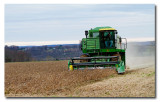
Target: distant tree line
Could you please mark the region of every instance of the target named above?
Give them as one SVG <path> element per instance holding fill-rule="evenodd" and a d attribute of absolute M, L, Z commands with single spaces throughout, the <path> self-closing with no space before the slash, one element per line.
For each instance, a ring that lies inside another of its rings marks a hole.
<path fill-rule="evenodd" d="M 64 45 L 48 46 L 34 46 L 30 47 L 26 46 L 27 47 L 10 46 L 5 46 L 5 62 L 16 62 L 33 61 L 44 61 L 61 60 L 66 60 L 71 58 L 72 57 L 77 57 L 81 55 L 82 53 L 82 52 L 79 48 L 79 44 L 74 44 L 76 45 Z"/>
<path fill-rule="evenodd" d="M 24 51 L 18 49 L 20 48 L 16 46 L 10 46 L 12 47 L 5 46 L 5 62 L 20 62 L 31 61 L 32 59 L 31 55 L 28 53 Z"/>

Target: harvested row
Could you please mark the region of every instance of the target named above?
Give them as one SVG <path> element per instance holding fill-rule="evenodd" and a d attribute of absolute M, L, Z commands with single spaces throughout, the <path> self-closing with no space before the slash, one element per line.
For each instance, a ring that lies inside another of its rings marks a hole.
<path fill-rule="evenodd" d="M 45 96 L 48 95 L 52 95 L 63 92 L 70 92 L 75 88 L 77 87 L 91 82 L 100 80 L 116 73 L 114 70 L 110 69 L 106 69 L 82 70 L 68 71 L 67 65 L 67 61 L 52 61 L 48 62 L 26 62 L 10 63 L 6 63 L 5 66 L 5 94 L 24 94 L 35 95 L 40 94 Z"/>

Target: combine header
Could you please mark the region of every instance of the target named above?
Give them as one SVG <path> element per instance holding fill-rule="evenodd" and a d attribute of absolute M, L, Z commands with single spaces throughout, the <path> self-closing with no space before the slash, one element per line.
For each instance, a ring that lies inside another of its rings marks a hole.
<path fill-rule="evenodd" d="M 83 38 L 81 42 L 81 49 L 83 53 L 84 54 L 79 57 L 77 57 L 71 58 L 68 62 L 68 68 L 69 70 L 82 69 L 96 69 L 111 68 L 115 68 L 118 73 L 124 73 L 125 71 L 126 66 L 125 61 L 125 51 L 127 47 L 127 39 L 125 38 L 121 38 L 118 34 L 117 30 L 108 26 L 106 27 L 97 27 L 88 31 L 85 31 L 86 38 Z M 125 43 L 121 42 L 124 41 L 125 41 Z M 126 40 L 123 40 L 124 39 Z"/>

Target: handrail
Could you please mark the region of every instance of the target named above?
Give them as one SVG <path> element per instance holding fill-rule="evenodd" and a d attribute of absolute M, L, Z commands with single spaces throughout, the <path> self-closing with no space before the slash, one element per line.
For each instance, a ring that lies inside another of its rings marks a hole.
<path fill-rule="evenodd" d="M 122 38 L 120 39 L 125 39 L 126 43 L 125 46 L 126 44 L 126 48 L 123 49 L 127 49 L 127 39 L 126 38 Z"/>

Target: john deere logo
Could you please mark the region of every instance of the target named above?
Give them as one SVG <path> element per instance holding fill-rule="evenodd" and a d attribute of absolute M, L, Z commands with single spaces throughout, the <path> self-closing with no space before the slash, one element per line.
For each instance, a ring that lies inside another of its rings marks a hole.
<path fill-rule="evenodd" d="M 107 52 L 109 52 L 109 49 L 107 49 Z"/>

